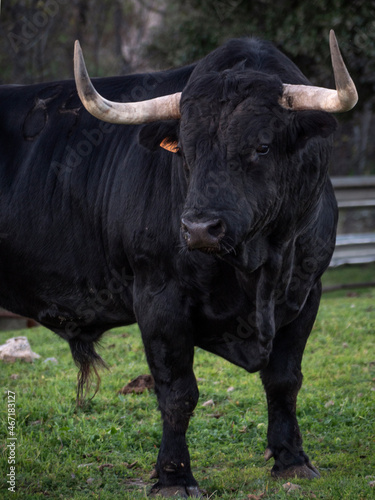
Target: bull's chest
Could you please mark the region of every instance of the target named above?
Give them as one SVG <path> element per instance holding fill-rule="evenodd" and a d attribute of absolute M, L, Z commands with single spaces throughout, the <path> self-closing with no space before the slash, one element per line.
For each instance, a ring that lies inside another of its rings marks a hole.
<path fill-rule="evenodd" d="M 273 340 L 279 328 L 292 321 L 296 317 L 303 306 L 305 294 L 301 294 L 299 301 L 295 303 L 295 296 L 291 297 L 287 287 L 277 283 L 265 283 L 258 274 L 252 281 L 234 280 L 225 282 L 200 297 L 199 310 L 200 314 L 196 316 L 194 338 L 196 345 L 221 356 L 233 363 L 242 367 L 251 372 L 257 371 L 267 365 L 270 354 L 272 350 Z"/>

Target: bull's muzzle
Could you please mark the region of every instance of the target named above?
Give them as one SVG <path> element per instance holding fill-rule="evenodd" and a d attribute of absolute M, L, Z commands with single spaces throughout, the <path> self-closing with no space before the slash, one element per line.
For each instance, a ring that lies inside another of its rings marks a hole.
<path fill-rule="evenodd" d="M 186 242 L 189 249 L 192 250 L 197 249 L 209 253 L 216 253 L 220 251 L 220 243 L 225 234 L 225 225 L 223 221 L 219 219 L 215 219 L 203 221 L 192 221 L 185 217 L 181 219 L 181 229 L 182 235 Z"/>

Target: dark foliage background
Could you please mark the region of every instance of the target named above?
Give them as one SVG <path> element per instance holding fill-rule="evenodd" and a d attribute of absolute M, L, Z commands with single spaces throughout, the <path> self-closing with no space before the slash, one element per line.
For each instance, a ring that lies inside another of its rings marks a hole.
<path fill-rule="evenodd" d="M 345 59 L 359 91 L 360 101 L 355 110 L 339 118 L 340 124 L 332 173 L 338 175 L 375 173 L 375 144 L 371 139 L 375 131 L 373 115 L 375 79 L 375 1 L 315 0 L 280 0 L 276 3 L 272 0 L 188 0 L 181 2 L 165 0 L 3 0 L 1 4 L 0 33 L 0 83 L 30 83 L 72 77 L 72 57 L 74 40 L 78 38 L 82 44 L 90 73 L 94 76 L 101 76 L 180 66 L 198 59 L 231 37 L 256 36 L 270 40 L 297 63 L 314 85 L 334 86 L 328 47 L 328 33 L 331 28 L 335 29 Z"/>

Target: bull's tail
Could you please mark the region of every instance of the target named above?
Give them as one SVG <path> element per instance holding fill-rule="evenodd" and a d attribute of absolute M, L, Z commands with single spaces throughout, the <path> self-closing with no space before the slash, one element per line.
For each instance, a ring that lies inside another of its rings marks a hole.
<path fill-rule="evenodd" d="M 95 349 L 95 342 L 85 342 L 78 339 L 74 338 L 69 341 L 70 348 L 74 360 L 79 369 L 77 377 L 77 405 L 81 406 L 85 399 L 88 391 L 90 390 L 95 376 L 96 380 L 95 391 L 91 399 L 95 396 L 99 389 L 101 380 L 98 372 L 98 368 L 101 367 L 107 368 L 107 366 L 101 357 L 97 353 Z"/>

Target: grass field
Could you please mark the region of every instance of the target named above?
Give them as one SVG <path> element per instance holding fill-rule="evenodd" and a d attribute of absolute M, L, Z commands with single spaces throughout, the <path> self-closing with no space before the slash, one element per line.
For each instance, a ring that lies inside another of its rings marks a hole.
<path fill-rule="evenodd" d="M 375 479 L 375 288 L 324 294 L 318 318 L 304 356 L 304 383 L 299 396 L 298 416 L 306 451 L 323 476 L 318 481 L 292 480 L 302 488 L 287 495 L 282 486 L 285 481 L 274 481 L 270 475 L 271 463 L 264 463 L 263 454 L 266 444 L 266 402 L 258 374 L 251 375 L 219 358 L 197 348 L 195 362 L 195 372 L 199 381 L 200 399 L 189 429 L 188 439 L 196 478 L 209 497 L 215 499 L 283 498 L 362 499 L 375 498 L 375 488 L 368 484 Z M 42 356 L 32 364 L 18 363 L 1 365 L 0 383 L 2 390 L 0 409 L 1 421 L 0 452 L 1 468 L 0 499 L 144 499 L 153 481 L 150 477 L 156 458 L 161 435 L 161 423 L 154 394 L 150 391 L 140 395 L 118 395 L 117 391 L 136 376 L 148 371 L 138 330 L 136 326 L 114 330 L 105 336 L 101 352 L 111 371 L 103 371 L 101 390 L 84 410 L 75 407 L 76 370 L 67 344 L 49 331 L 42 328 L 13 332 L 0 332 L 0 345 L 13 335 L 27 335 L 33 350 Z M 9 433 L 7 426 L 8 390 L 16 394 L 15 461 L 16 493 L 8 492 L 7 476 L 9 472 L 7 440 Z M 325 284 L 349 281 L 375 281 L 375 265 L 358 268 L 333 270 L 326 277 Z M 48 356 L 57 358 L 59 364 L 43 363 Z M 213 405 L 203 406 L 207 400 L 213 400 Z"/>

